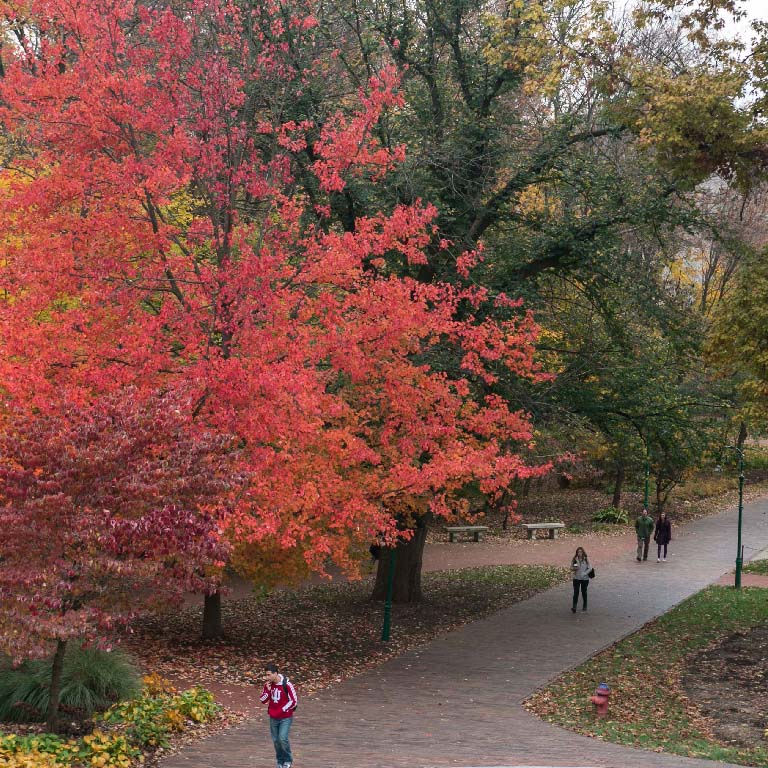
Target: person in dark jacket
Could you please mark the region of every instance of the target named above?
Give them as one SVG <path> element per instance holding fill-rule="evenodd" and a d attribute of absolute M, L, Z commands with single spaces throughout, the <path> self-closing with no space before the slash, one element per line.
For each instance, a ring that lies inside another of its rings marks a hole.
<path fill-rule="evenodd" d="M 635 525 L 637 537 L 637 561 L 647 560 L 650 539 L 654 529 L 654 521 L 650 516 L 647 509 L 644 508 L 640 517 L 637 518 Z"/>
<path fill-rule="evenodd" d="M 654 540 L 657 544 L 657 562 L 661 562 L 662 556 L 662 546 L 663 548 L 663 561 L 667 561 L 667 553 L 668 545 L 671 540 L 671 523 L 665 511 L 661 513 L 655 525 Z"/>

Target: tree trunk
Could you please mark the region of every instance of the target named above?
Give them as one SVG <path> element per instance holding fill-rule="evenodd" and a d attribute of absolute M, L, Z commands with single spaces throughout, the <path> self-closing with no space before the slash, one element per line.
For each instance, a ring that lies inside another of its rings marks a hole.
<path fill-rule="evenodd" d="M 509 528 L 509 524 L 511 515 L 510 508 L 510 494 L 508 490 L 505 490 L 502 499 L 502 503 L 505 508 L 505 515 L 502 524 L 502 530 L 507 531 Z M 531 483 L 531 478 L 529 477 L 523 481 L 517 494 L 518 500 L 522 500 L 527 498 L 529 494 Z"/>
<path fill-rule="evenodd" d="M 504 517 L 502 523 L 502 530 L 507 531 L 509 526 L 510 514 L 510 496 L 509 491 L 505 489 L 500 500 L 499 504 L 504 510 Z"/>
<path fill-rule="evenodd" d="M 417 526 L 410 540 L 400 542 L 396 548 L 397 556 L 394 577 L 392 598 L 393 602 L 402 603 L 418 602 L 422 599 L 421 584 L 421 576 L 423 553 L 428 527 L 428 516 L 422 516 L 417 522 Z M 390 561 L 393 549 L 382 547 L 380 560 L 379 558 L 375 584 L 371 598 L 375 600 L 386 600 Z"/>
<path fill-rule="evenodd" d="M 218 591 L 212 594 L 206 594 L 204 598 L 204 606 L 202 628 L 202 635 L 203 639 L 220 639 L 223 635 L 221 604 L 221 596 Z"/>
<path fill-rule="evenodd" d="M 747 427 L 745 422 L 741 420 L 737 442 L 737 447 L 742 450 L 748 435 Z"/>
<path fill-rule="evenodd" d="M 623 462 L 618 462 L 612 501 L 612 506 L 617 509 L 620 509 L 622 491 L 625 475 L 625 466 Z"/>
<path fill-rule="evenodd" d="M 59 725 L 59 704 L 61 685 L 61 680 L 65 655 L 66 651 L 67 641 L 63 640 L 58 640 L 53 660 L 50 686 L 49 691 L 49 701 L 46 716 L 46 724 L 47 730 L 51 733 L 58 733 Z"/>
<path fill-rule="evenodd" d="M 665 486 L 658 476 L 656 479 L 656 508 L 657 516 L 660 516 L 664 509 L 671 492 L 677 483 L 673 480 L 668 481 Z"/>

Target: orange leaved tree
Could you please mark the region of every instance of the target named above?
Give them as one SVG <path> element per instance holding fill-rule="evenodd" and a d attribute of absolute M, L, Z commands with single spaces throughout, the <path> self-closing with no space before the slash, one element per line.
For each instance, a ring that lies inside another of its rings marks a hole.
<path fill-rule="evenodd" d="M 195 393 L 191 409 L 196 423 L 238 439 L 238 471 L 249 481 L 222 523 L 234 541 L 274 550 L 299 548 L 309 568 L 322 570 L 329 561 L 353 569 L 355 553 L 377 536 L 391 543 L 412 533 L 399 530 L 389 502 L 404 495 L 427 499 L 433 514 L 450 515 L 455 494 L 471 480 L 489 495 L 545 468 L 527 466 L 518 449 L 530 440 L 529 418 L 492 393 L 500 369 L 525 377 L 538 377 L 533 358 L 537 327 L 517 302 L 476 287 L 418 283 L 397 266 L 424 263 L 426 247 L 438 242 L 432 206 L 419 201 L 362 218 L 343 231 L 330 220 L 331 202 L 353 177 L 379 178 L 403 156 L 378 144 L 373 132 L 384 111 L 401 108 L 395 76 L 386 69 L 373 77 L 342 113 L 284 123 L 281 109 L 326 70 L 316 55 L 315 20 L 300 3 L 199 0 L 150 4 L 136 0 L 14 0 L 0 3 L 12 44 L 3 47 L 0 111 L 7 153 L 0 184 L 0 221 L 6 245 L 0 276 L 5 333 L 0 341 L 0 379 L 9 398 L 44 412 L 60 388 L 98 398 L 130 386 L 139 391 L 185 386 Z M 217 594 L 207 598 L 205 634 L 219 634 Z M 311 172 L 315 184 L 295 184 L 298 162 Z M 467 276 L 474 256 L 462 256 L 459 271 Z"/>

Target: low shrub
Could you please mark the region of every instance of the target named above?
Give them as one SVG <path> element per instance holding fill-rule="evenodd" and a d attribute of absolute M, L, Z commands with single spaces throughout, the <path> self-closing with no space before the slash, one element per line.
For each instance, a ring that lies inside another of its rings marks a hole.
<path fill-rule="evenodd" d="M 81 718 L 87 718 L 96 712 L 105 710 L 115 703 L 136 696 L 141 690 L 139 673 L 128 655 L 120 651 L 104 651 L 96 648 L 73 645 L 67 652 L 62 673 L 60 699 L 62 712 L 75 713 Z M 27 661 L 15 669 L 7 659 L 0 664 L 0 721 L 11 722 L 43 722 L 48 705 L 52 665 L 52 659 Z"/>
<path fill-rule="evenodd" d="M 51 734 L 44 734 L 24 736 L 10 735 L 0 737 L 0 764 L 14 768 L 64 768 L 75 765 L 88 765 L 97 768 L 129 768 L 133 760 L 140 755 L 139 751 L 130 745 L 125 736 L 116 733 L 109 734 L 94 730 L 94 733 L 77 740 L 64 738 Z"/>
<path fill-rule="evenodd" d="M 611 506 L 598 511 L 592 518 L 592 522 L 614 524 L 627 524 L 629 521 L 628 514 L 625 510 Z"/>
<path fill-rule="evenodd" d="M 177 689 L 167 679 L 156 673 L 152 673 L 142 677 L 142 690 L 145 695 L 156 696 L 163 694 L 177 694 Z"/>
<path fill-rule="evenodd" d="M 145 693 L 131 701 L 121 703 L 113 707 L 103 715 L 105 722 L 113 724 L 120 723 L 126 725 L 126 732 L 131 741 L 143 747 L 166 747 L 169 742 L 168 737 L 173 727 L 173 718 L 169 721 L 167 717 L 169 696 L 162 694 L 155 696 Z"/>
<path fill-rule="evenodd" d="M 142 752 L 168 745 L 170 733 L 184 730 L 190 722 L 203 723 L 215 717 L 220 710 L 211 693 L 198 687 L 179 693 L 166 681 L 155 674 L 146 678 L 143 693 L 135 699 L 114 705 L 99 717 L 105 728 L 78 739 L 67 738 L 53 734 L 13 735 L 0 736 L 0 765 L 9 768 L 72 768 L 84 766 L 95 768 L 129 768 L 134 761 L 143 761 Z"/>
<path fill-rule="evenodd" d="M 220 707 L 215 703 L 212 693 L 202 688 L 196 687 L 179 694 L 161 691 L 173 690 L 169 686 L 158 685 L 157 679 L 150 679 L 149 685 L 140 696 L 133 700 L 117 704 L 102 715 L 104 722 L 123 725 L 130 740 L 140 746 L 154 748 L 167 746 L 171 732 L 184 730 L 188 721 L 200 723 L 209 721 L 219 713 Z M 158 689 L 160 693 L 150 693 Z"/>
<path fill-rule="evenodd" d="M 219 713 L 221 709 L 219 705 L 215 703 L 213 696 L 210 692 L 200 687 L 195 687 L 178 695 L 173 698 L 174 706 L 183 716 L 197 723 L 209 721 Z"/>

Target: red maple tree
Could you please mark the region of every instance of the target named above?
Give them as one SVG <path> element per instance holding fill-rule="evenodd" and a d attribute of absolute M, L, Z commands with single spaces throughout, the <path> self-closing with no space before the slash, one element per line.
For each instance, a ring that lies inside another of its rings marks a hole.
<path fill-rule="evenodd" d="M 432 206 L 418 202 L 355 221 L 353 231 L 341 231 L 329 217 L 332 197 L 354 176 L 379 177 L 402 158 L 402 151 L 383 148 L 372 131 L 384 111 L 401 107 L 394 75 L 386 70 L 374 76 L 349 110 L 324 120 L 281 121 L 282 106 L 326 66 L 313 58 L 315 20 L 300 4 L 194 0 L 149 5 L 131 0 L 16 0 L 0 4 L 18 45 L 4 51 L 0 114 L 11 155 L 2 172 L 0 219 L 7 247 L 0 283 L 7 299 L 0 309 L 6 332 L 0 342 L 0 377 L 9 396 L 45 411 L 51 394 L 62 386 L 94 398 L 132 386 L 140 391 L 186 383 L 194 393 L 195 422 L 240 440 L 239 460 L 250 484 L 226 520 L 233 539 L 302 548 L 309 566 L 321 570 L 329 560 L 354 568 L 354 552 L 378 535 L 391 542 L 400 534 L 386 501 L 405 494 L 430 498 L 433 512 L 450 515 L 455 492 L 473 480 L 489 495 L 545 468 L 528 466 L 518 451 L 532 436 L 528 417 L 489 392 L 501 368 L 523 377 L 538 377 L 533 358 L 537 328 L 531 316 L 503 296 L 491 297 L 478 286 L 425 285 L 403 275 L 397 265 L 423 263 L 426 246 L 437 243 Z M 299 188 L 295 182 L 296 159 L 308 164 L 317 184 Z M 465 273 L 475 256 L 469 253 L 459 264 Z"/>
<path fill-rule="evenodd" d="M 107 641 L 117 626 L 129 622 L 134 616 L 187 591 L 216 589 L 216 578 L 229 550 L 220 528 L 221 510 L 231 501 L 238 484 L 228 468 L 236 451 L 226 438 L 191 426 L 189 401 L 167 395 L 146 399 L 131 391 L 104 397 L 97 403 L 73 404 L 63 400 L 59 412 L 42 414 L 11 407 L 3 414 L 0 448 L 0 648 L 15 660 L 48 655 L 56 647 L 48 723 L 55 730 L 58 702 L 58 680 L 69 640 Z"/>

